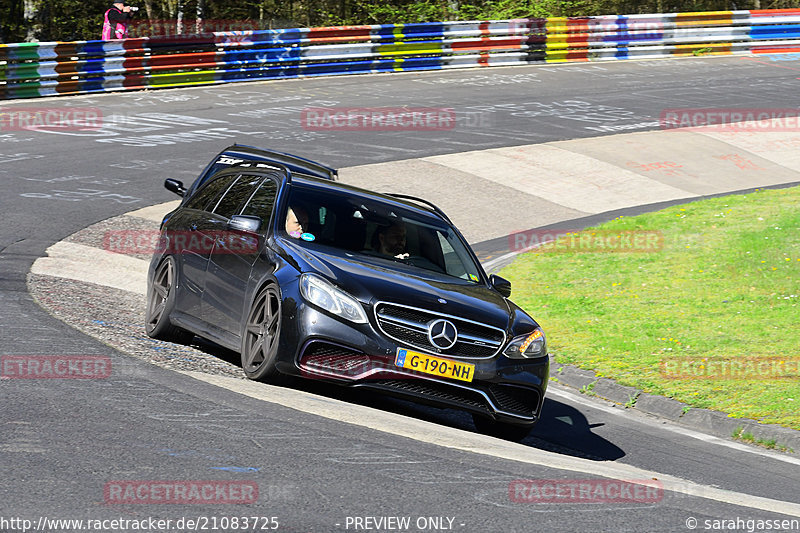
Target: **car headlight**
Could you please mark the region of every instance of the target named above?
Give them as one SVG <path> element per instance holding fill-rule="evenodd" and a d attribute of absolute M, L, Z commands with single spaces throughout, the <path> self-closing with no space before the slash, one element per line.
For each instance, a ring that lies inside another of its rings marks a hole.
<path fill-rule="evenodd" d="M 509 344 L 503 353 L 508 357 L 514 359 L 525 359 L 542 357 L 547 355 L 546 337 L 540 328 L 537 328 L 531 333 L 515 337 Z"/>
<path fill-rule="evenodd" d="M 319 276 L 311 274 L 303 274 L 300 279 L 300 291 L 305 300 L 331 313 L 355 323 L 367 323 L 367 318 L 362 306 L 356 299 Z"/>

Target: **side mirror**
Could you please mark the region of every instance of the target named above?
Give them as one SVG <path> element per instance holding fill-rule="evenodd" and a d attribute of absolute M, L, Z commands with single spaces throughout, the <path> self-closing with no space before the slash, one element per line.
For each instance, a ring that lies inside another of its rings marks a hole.
<path fill-rule="evenodd" d="M 262 225 L 262 217 L 245 215 L 233 215 L 227 225 L 228 230 L 240 231 L 250 233 L 257 233 Z"/>
<path fill-rule="evenodd" d="M 511 282 L 499 276 L 492 274 L 489 278 L 490 285 L 498 292 L 506 298 L 510 297 L 511 293 Z"/>
<path fill-rule="evenodd" d="M 165 180 L 164 185 L 166 189 L 182 197 L 186 194 L 186 190 L 184 187 L 182 182 L 178 180 L 169 178 Z"/>

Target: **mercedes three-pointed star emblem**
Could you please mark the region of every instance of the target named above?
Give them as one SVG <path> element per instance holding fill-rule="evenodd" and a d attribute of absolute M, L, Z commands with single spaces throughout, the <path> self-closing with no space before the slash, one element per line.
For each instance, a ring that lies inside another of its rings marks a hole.
<path fill-rule="evenodd" d="M 443 319 L 436 319 L 428 323 L 428 341 L 434 346 L 442 350 L 446 350 L 450 348 L 456 343 L 458 336 L 456 326 L 450 321 Z"/>

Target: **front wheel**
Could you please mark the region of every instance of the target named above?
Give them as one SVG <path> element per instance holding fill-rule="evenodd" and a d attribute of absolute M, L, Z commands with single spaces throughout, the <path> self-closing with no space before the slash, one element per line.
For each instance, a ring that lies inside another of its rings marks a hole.
<path fill-rule="evenodd" d="M 175 268 L 175 260 L 171 257 L 166 257 L 156 270 L 148 290 L 145 327 L 148 336 L 161 340 L 180 343 L 187 343 L 193 338 L 193 334 L 171 324 L 170 315 L 175 305 L 175 287 L 176 283 Z"/>
<path fill-rule="evenodd" d="M 260 291 L 252 304 L 244 331 L 241 355 L 243 369 L 248 378 L 256 380 L 275 381 L 281 376 L 275 366 L 277 355 L 281 321 L 281 302 L 279 292 L 275 285 L 268 285 Z"/>
<path fill-rule="evenodd" d="M 484 434 L 511 441 L 518 442 L 526 438 L 532 429 L 534 425 L 516 425 L 496 421 L 489 418 L 473 414 L 473 422 L 478 432 Z"/>

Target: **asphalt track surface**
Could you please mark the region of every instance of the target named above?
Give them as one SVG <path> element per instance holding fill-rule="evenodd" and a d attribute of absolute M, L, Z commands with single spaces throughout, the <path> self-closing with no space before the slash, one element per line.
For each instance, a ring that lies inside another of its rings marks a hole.
<path fill-rule="evenodd" d="M 542 421 L 524 445 L 511 445 L 471 433 L 471 425 L 462 414 L 313 387 L 311 391 L 334 412 L 342 399 L 364 416 L 385 416 L 416 431 L 380 432 L 329 413 L 300 410 L 202 382 L 117 352 L 46 314 L 28 295 L 25 275 L 50 245 L 95 222 L 139 208 L 173 199 L 160 185 L 166 176 L 191 181 L 214 153 L 233 140 L 300 154 L 339 167 L 653 129 L 662 109 L 716 107 L 790 108 L 798 106 L 800 61 L 737 57 L 332 78 L 16 102 L 2 107 L 93 106 L 129 117 L 88 135 L 65 135 L 42 131 L 0 132 L 0 194 L 4 224 L 0 228 L 0 355 L 102 355 L 112 357 L 113 376 L 104 380 L 4 380 L 0 382 L 0 519 L 74 518 L 78 519 L 276 516 L 283 531 L 386 531 L 390 528 L 355 528 L 354 517 L 411 516 L 410 531 L 460 530 L 466 531 L 688 531 L 694 517 L 700 530 L 737 531 L 705 520 L 785 519 L 798 514 L 800 471 L 797 460 L 742 446 L 733 446 L 555 389 L 549 396 Z M 416 133 L 310 132 L 299 126 L 299 110 L 311 106 L 371 106 L 454 107 L 461 123 L 454 130 Z M 509 484 L 516 480 L 627 478 L 648 473 L 678 480 L 655 503 L 520 503 L 509 497 Z M 109 505 L 104 502 L 103 487 L 113 480 L 209 480 L 255 481 L 260 489 L 258 502 L 245 505 Z M 419 517 L 447 517 L 440 528 L 418 522 Z M 440 428 L 450 439 L 426 441 L 423 434 Z M 0 531 L 19 530 L 0 521 Z"/>

